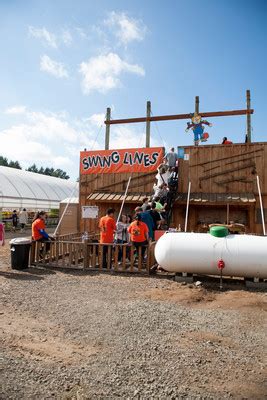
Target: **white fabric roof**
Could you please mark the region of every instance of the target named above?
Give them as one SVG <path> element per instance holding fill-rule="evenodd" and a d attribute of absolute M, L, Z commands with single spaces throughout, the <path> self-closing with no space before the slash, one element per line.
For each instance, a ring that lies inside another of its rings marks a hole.
<path fill-rule="evenodd" d="M 0 166 L 0 208 L 7 209 L 23 208 L 36 210 L 37 209 L 42 209 L 47 210 L 53 208 L 59 208 L 59 202 L 67 197 L 78 196 L 78 183 L 72 182 L 67 180 L 35 173 L 16 169 L 2 166 Z"/>
<path fill-rule="evenodd" d="M 72 204 L 78 204 L 79 202 L 79 198 L 77 197 L 71 197 L 64 199 L 59 203 L 65 204 L 69 203 Z"/>

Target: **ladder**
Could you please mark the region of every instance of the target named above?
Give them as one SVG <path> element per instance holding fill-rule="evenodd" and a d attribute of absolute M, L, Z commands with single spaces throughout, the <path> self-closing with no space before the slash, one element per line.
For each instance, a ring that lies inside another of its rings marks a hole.
<path fill-rule="evenodd" d="M 177 196 L 178 188 L 178 170 L 174 175 L 169 178 L 169 182 L 168 183 L 169 190 L 167 198 L 167 202 L 166 221 L 167 229 L 169 228 L 171 220 L 173 210 L 173 206 L 175 202 Z"/>

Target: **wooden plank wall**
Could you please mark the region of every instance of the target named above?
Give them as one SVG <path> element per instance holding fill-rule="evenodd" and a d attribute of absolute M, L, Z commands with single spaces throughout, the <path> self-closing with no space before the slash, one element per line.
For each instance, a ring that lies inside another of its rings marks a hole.
<path fill-rule="evenodd" d="M 86 199 L 92 192 L 125 193 L 126 186 L 130 175 L 132 176 L 131 180 L 131 184 L 128 191 L 128 194 L 137 194 L 141 195 L 147 193 L 152 193 L 156 172 L 151 174 L 137 173 L 128 173 L 98 174 L 82 175 L 80 178 L 80 230 L 89 232 L 94 231 L 98 231 L 98 220 L 83 220 L 81 217 L 81 206 L 86 205 L 97 205 L 99 208 L 99 216 L 105 215 L 107 208 L 111 207 L 115 208 L 116 212 L 119 213 L 120 204 L 109 202 L 104 203 L 95 201 L 90 202 Z M 126 205 L 124 212 L 129 213 L 133 213 L 134 208 L 139 204 L 134 204 L 132 205 Z"/>
<path fill-rule="evenodd" d="M 259 175 L 265 211 L 265 220 L 267 217 L 267 142 L 259 142 L 259 143 L 225 145 L 204 145 L 197 147 L 192 146 L 184 147 L 185 154 L 189 154 L 189 160 L 179 160 L 179 192 L 187 193 L 189 178 L 191 182 L 191 193 L 241 193 L 239 194 L 253 193 L 256 199 L 256 204 L 247 206 L 243 204 L 237 205 L 238 208 L 247 210 L 250 229 L 256 233 L 262 233 L 262 227 L 257 216 L 259 213 L 259 201 L 256 180 L 256 175 Z M 184 222 L 184 207 L 177 206 L 172 220 L 175 227 L 180 223 Z M 194 220 L 197 206 L 192 205 L 189 220 L 189 228 L 194 229 L 196 221 Z M 200 207 L 208 207 L 206 204 Z"/>
<path fill-rule="evenodd" d="M 267 189 L 266 155 L 267 151 L 267 143 L 254 143 L 250 144 L 218 145 L 204 145 L 197 147 L 192 146 L 184 148 L 186 154 L 189 154 L 189 161 L 179 160 L 179 192 L 186 193 L 188 188 L 188 180 L 191 179 L 191 192 L 218 193 L 242 193 L 251 192 L 256 193 L 255 180 L 256 173 L 260 176 L 266 193 Z M 244 178 L 244 183 L 239 180 Z"/>
<path fill-rule="evenodd" d="M 184 147 L 185 153 L 189 155 L 189 161 L 179 160 L 179 192 L 187 193 L 189 177 L 191 181 L 191 193 L 254 193 L 256 200 L 255 206 L 241 204 L 234 207 L 233 212 L 237 212 L 239 208 L 247 212 L 250 227 L 254 233 L 262 233 L 262 228 L 258 218 L 259 208 L 259 201 L 257 193 L 256 174 L 260 177 L 265 212 L 267 217 L 267 142 L 259 143 L 224 145 L 205 145 Z M 114 207 L 118 212 L 120 205 L 115 203 L 88 202 L 87 198 L 90 193 L 100 191 L 124 193 L 130 173 L 117 174 L 85 175 L 80 177 L 80 197 L 79 218 L 81 231 L 98 231 L 98 221 L 90 220 L 83 221 L 80 214 L 82 205 L 98 205 L 100 216 L 104 215 L 108 207 Z M 140 194 L 151 193 L 156 173 L 151 175 L 137 174 L 132 174 L 132 182 L 129 189 L 129 194 Z M 184 223 L 184 206 L 177 205 L 173 214 L 173 227 Z M 189 229 L 194 230 L 197 222 L 198 214 L 196 207 L 209 207 L 202 205 L 190 207 L 189 221 Z M 136 205 L 126 205 L 125 211 L 130 213 Z M 224 204 L 211 206 L 222 208 Z"/>

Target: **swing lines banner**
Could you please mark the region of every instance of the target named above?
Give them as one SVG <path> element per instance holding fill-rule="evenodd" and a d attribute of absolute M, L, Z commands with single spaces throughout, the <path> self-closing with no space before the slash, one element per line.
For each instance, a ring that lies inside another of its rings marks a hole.
<path fill-rule="evenodd" d="M 80 175 L 91 174 L 137 172 L 154 172 L 162 162 L 165 152 L 164 147 L 155 147 L 153 148 L 129 149 L 111 150 L 89 151 L 82 151 L 80 154 Z"/>

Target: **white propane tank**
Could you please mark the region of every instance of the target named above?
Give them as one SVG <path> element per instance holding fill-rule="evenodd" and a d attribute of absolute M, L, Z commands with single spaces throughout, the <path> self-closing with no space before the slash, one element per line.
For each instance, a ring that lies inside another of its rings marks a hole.
<path fill-rule="evenodd" d="M 215 237 L 208 233 L 165 233 L 157 242 L 155 248 L 155 256 L 158 264 L 167 271 L 172 272 L 183 272 L 196 274 L 219 275 L 220 271 L 218 267 L 218 261 L 223 260 L 225 266 L 222 270 L 223 276 L 247 277 L 251 278 L 255 277 L 264 279 L 267 278 L 267 236 L 239 235 L 228 235 L 224 237 Z"/>

